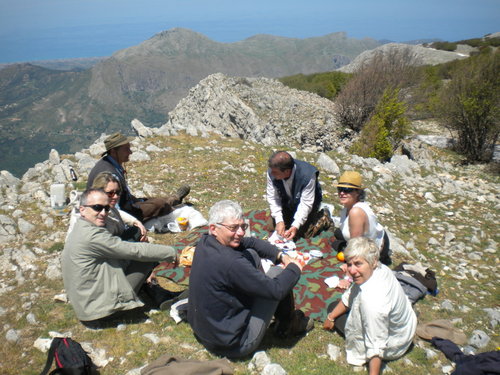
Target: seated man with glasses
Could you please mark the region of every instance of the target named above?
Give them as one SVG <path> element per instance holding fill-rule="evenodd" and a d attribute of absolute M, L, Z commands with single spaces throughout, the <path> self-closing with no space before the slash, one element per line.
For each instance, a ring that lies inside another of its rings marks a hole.
<path fill-rule="evenodd" d="M 312 328 L 313 321 L 308 318 L 299 310 L 295 310 L 292 290 L 300 277 L 302 266 L 298 261 L 280 252 L 278 248 L 263 240 L 244 236 L 248 225 L 244 222 L 242 210 L 238 203 L 228 200 L 217 202 L 209 211 L 209 233 L 202 236 L 197 245 L 190 273 L 189 292 L 188 320 L 198 341 L 214 354 L 231 358 L 244 357 L 256 351 L 274 315 L 278 321 L 277 332 L 281 337 L 287 334 L 297 335 L 305 333 Z M 268 259 L 275 263 L 281 262 L 284 267 L 272 266 L 265 274 L 261 264 L 261 258 Z"/>
<path fill-rule="evenodd" d="M 106 219 L 111 208 L 108 196 L 100 189 L 88 189 L 82 194 L 79 208 L 81 217 L 76 221 L 72 231 L 68 235 L 61 258 L 62 273 L 64 284 L 69 300 L 73 307 L 78 318 L 84 324 L 90 327 L 95 327 L 118 316 L 120 313 L 142 307 L 144 303 L 138 298 L 137 293 L 157 263 L 165 261 L 176 262 L 176 251 L 170 246 L 151 244 L 144 242 L 127 242 L 111 234 L 105 227 Z"/>

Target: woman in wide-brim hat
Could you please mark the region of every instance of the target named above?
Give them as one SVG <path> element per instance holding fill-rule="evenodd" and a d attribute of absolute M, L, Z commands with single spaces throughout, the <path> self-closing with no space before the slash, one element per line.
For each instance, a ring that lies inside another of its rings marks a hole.
<path fill-rule="evenodd" d="M 355 171 L 346 171 L 341 176 L 336 184 L 339 200 L 343 207 L 340 216 L 340 226 L 335 235 L 337 244 L 333 244 L 337 251 L 342 251 L 345 246 L 346 241 L 352 238 L 364 236 L 373 240 L 379 248 L 381 252 L 380 257 L 380 261 L 385 264 L 390 264 L 389 249 L 389 241 L 384 229 L 378 222 L 377 218 L 367 202 L 364 201 L 366 196 L 361 174 Z"/>

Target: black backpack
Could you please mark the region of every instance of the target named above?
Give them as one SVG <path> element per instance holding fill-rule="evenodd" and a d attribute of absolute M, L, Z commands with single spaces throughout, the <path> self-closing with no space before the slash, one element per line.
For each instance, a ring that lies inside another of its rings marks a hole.
<path fill-rule="evenodd" d="M 70 338 L 56 337 L 52 341 L 48 354 L 46 364 L 40 375 L 46 375 L 51 367 L 54 359 L 56 364 L 56 369 L 49 373 L 51 375 L 57 374 L 68 375 L 88 375 L 92 374 L 92 368 L 95 367 L 87 353 L 85 352 L 80 344 Z"/>

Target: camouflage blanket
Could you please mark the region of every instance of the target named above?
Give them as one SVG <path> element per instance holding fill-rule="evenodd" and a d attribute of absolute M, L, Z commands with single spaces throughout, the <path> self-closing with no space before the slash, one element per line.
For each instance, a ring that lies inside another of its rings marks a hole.
<path fill-rule="evenodd" d="M 311 239 L 301 239 L 296 242 L 296 251 L 307 252 L 314 249 L 322 251 L 323 259 L 313 259 L 304 268 L 301 276 L 294 289 L 294 295 L 296 303 L 296 307 L 313 318 L 322 321 L 326 319 L 326 309 L 329 304 L 339 299 L 342 293 L 341 289 L 330 289 L 324 281 L 328 277 L 336 275 L 341 277 L 343 273 L 339 270 L 341 265 L 335 257 L 336 252 L 331 248 L 330 243 L 333 239 L 333 230 L 324 232 Z M 266 239 L 270 234 L 265 229 L 269 216 L 269 210 L 246 211 L 245 216 L 249 221 L 251 234 L 259 238 Z M 167 263 L 162 263 L 156 269 L 157 276 L 165 277 L 179 284 L 188 285 L 189 281 L 189 267 L 173 267 Z M 201 227 L 194 230 L 185 238 L 174 245 L 179 254 L 187 246 L 194 246 L 202 234 L 207 232 L 207 227 Z"/>

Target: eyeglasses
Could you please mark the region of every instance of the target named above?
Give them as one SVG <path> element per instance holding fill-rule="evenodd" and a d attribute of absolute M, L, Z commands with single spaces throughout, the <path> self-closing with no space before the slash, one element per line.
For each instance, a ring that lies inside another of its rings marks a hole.
<path fill-rule="evenodd" d="M 84 207 L 88 207 L 97 212 L 101 212 L 103 209 L 107 212 L 109 212 L 110 208 L 111 208 L 110 205 L 107 205 L 95 204 L 93 205 L 84 205 Z"/>
<path fill-rule="evenodd" d="M 111 191 L 105 191 L 105 193 L 108 197 L 112 198 L 115 195 L 120 196 L 121 192 L 120 190 L 113 190 Z"/>
<path fill-rule="evenodd" d="M 337 187 L 338 194 L 339 193 L 347 193 L 345 194 L 352 193 L 354 191 L 358 190 L 359 189 L 351 188 L 341 187 Z"/>
<path fill-rule="evenodd" d="M 241 228 L 245 232 L 249 225 L 247 223 L 241 224 L 228 225 L 221 223 L 217 223 L 217 225 L 219 225 L 223 226 L 232 232 L 237 232 L 238 228 Z"/>

